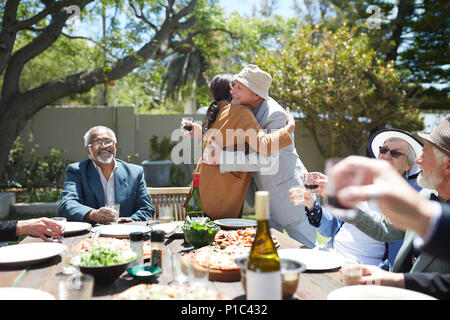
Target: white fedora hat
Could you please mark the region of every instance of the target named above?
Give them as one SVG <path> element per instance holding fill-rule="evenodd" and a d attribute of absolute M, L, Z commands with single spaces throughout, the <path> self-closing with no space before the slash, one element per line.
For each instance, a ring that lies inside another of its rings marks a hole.
<path fill-rule="evenodd" d="M 376 132 L 370 137 L 368 145 L 368 152 L 370 156 L 374 158 L 378 158 L 379 152 L 379 147 L 382 146 L 387 139 L 396 137 L 401 139 L 405 141 L 412 147 L 415 152 L 416 159 L 422 154 L 423 144 L 411 134 L 405 131 L 397 129 L 384 129 Z M 408 173 L 408 177 L 412 177 L 418 174 L 421 170 L 415 161 Z"/>
<path fill-rule="evenodd" d="M 269 90 L 272 81 L 272 77 L 268 73 L 261 70 L 258 66 L 250 64 L 244 67 L 239 74 L 234 75 L 233 79 L 242 83 L 259 96 L 268 101 L 269 95 Z"/>

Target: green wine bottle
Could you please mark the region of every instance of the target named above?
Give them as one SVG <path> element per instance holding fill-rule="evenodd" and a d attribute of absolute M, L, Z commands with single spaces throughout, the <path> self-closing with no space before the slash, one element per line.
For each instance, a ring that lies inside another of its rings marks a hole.
<path fill-rule="evenodd" d="M 201 201 L 199 188 L 200 180 L 200 173 L 196 172 L 193 176 L 193 186 L 192 193 L 191 197 L 186 206 L 186 215 L 190 217 L 191 219 L 194 218 L 202 217 L 204 213 L 204 209 L 203 205 Z"/>
<path fill-rule="evenodd" d="M 247 263 L 246 282 L 247 300 L 281 300 L 282 296 L 281 265 L 279 256 L 275 247 L 270 233 L 269 222 L 269 192 L 265 191 L 259 191 L 255 193 L 255 211 L 257 222 L 257 229 L 255 237 L 249 256 Z"/>

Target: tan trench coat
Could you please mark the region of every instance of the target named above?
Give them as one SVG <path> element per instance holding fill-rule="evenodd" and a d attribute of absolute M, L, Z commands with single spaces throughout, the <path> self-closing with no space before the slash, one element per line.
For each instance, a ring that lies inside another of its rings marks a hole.
<path fill-rule="evenodd" d="M 223 149 L 232 150 L 244 150 L 248 151 L 249 146 L 253 149 L 263 154 L 272 153 L 282 148 L 289 146 L 292 142 L 288 131 L 284 128 L 268 135 L 262 130 L 252 112 L 249 108 L 241 105 L 233 105 L 229 102 L 224 100 L 219 102 L 219 111 L 216 119 L 203 138 L 204 147 L 208 146 L 213 138 Z M 213 219 L 230 218 L 236 218 L 240 216 L 246 193 L 252 176 L 252 172 L 229 172 L 221 174 L 219 165 L 211 165 L 203 164 L 200 160 L 197 170 L 200 174 L 200 195 L 204 208 L 206 214 Z M 276 148 L 276 143 L 274 143 L 278 138 L 278 148 Z M 234 131 L 238 129 L 242 129 L 242 131 Z M 235 133 L 234 136 L 229 133 Z"/>

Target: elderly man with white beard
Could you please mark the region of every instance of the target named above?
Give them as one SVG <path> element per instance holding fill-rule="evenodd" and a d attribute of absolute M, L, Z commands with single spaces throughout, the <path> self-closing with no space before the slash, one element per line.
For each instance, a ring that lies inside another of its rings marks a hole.
<path fill-rule="evenodd" d="M 57 213 L 71 221 L 84 221 L 92 223 L 108 224 L 116 221 L 112 209 L 105 206 L 116 203 L 120 205 L 119 222 L 134 221 L 145 221 L 151 218 L 155 211 L 145 183 L 143 168 L 126 162 L 116 158 L 117 140 L 114 132 L 109 128 L 102 126 L 97 126 L 88 130 L 84 137 L 85 150 L 90 159 L 80 162 L 71 164 L 67 167 L 64 188 L 61 194 L 61 201 Z"/>

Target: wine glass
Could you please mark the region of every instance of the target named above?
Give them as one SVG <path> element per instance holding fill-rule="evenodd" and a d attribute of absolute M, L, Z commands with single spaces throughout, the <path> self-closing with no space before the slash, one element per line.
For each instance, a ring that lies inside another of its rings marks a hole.
<path fill-rule="evenodd" d="M 192 124 L 193 122 L 193 117 L 183 117 L 181 123 L 184 131 L 186 131 L 191 132 L 193 128 Z"/>
<path fill-rule="evenodd" d="M 339 181 L 335 180 L 332 174 L 332 171 L 335 165 L 339 163 L 343 159 L 339 158 L 332 158 L 326 160 L 325 165 L 325 173 L 328 177 L 328 181 L 326 187 L 326 198 L 324 202 L 324 207 L 331 213 L 339 218 L 349 219 L 353 219 L 356 215 L 356 210 L 352 208 L 345 207 L 338 201 L 337 196 L 337 192 L 340 188 L 339 187 Z"/>

